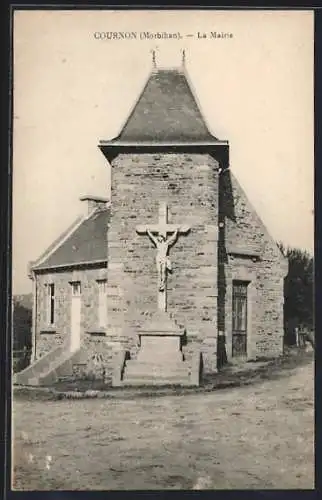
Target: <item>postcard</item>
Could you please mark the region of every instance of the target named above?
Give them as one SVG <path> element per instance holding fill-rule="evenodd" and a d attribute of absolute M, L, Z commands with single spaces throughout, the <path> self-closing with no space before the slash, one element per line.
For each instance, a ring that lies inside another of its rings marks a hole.
<path fill-rule="evenodd" d="M 51 9 L 19 10 L 13 10 L 13 194 L 12 279 L 13 286 L 12 465 L 12 490 L 169 490 L 314 489 L 314 323 L 313 319 L 314 67 L 314 12 L 309 10 L 157 10 Z"/>

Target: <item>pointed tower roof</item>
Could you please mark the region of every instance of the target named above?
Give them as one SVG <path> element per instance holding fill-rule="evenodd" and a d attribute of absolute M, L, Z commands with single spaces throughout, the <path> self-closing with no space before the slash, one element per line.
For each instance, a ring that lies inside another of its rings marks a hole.
<path fill-rule="evenodd" d="M 183 151 L 194 148 L 211 151 L 221 146 L 228 146 L 228 142 L 219 140 L 210 133 L 200 110 L 197 99 L 185 68 L 185 52 L 183 52 L 182 66 L 178 68 L 160 68 L 155 66 L 155 52 L 153 56 L 153 67 L 140 95 L 128 117 L 118 136 L 111 140 L 100 140 L 99 147 L 109 161 L 122 152 L 149 152 L 159 150 L 170 150 Z"/>
<path fill-rule="evenodd" d="M 126 142 L 131 141 L 154 141 L 158 142 L 175 141 L 185 142 L 217 140 L 210 133 L 204 120 L 184 70 L 178 69 L 154 69 L 150 75 L 134 107 L 120 133 L 118 139 Z"/>

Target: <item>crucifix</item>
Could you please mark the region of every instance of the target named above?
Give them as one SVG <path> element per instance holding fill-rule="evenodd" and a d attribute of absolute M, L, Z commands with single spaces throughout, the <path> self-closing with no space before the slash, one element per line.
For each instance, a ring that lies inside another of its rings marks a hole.
<path fill-rule="evenodd" d="M 167 306 L 166 295 L 166 283 L 167 271 L 172 271 L 172 266 L 168 255 L 170 247 L 174 245 L 179 235 L 187 233 L 191 228 L 187 226 L 168 224 L 168 211 L 166 202 L 162 202 L 159 206 L 159 219 L 158 224 L 152 225 L 145 225 L 137 226 L 136 230 L 138 234 L 147 234 L 157 249 L 156 260 L 156 264 L 158 275 L 158 308 L 163 311 L 166 311 Z"/>

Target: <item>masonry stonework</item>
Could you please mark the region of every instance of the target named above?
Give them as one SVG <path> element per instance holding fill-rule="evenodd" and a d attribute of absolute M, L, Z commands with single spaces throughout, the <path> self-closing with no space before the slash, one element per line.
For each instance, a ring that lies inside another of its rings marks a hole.
<path fill-rule="evenodd" d="M 205 372 L 215 372 L 217 368 L 217 336 L 219 331 L 224 334 L 227 359 L 232 361 L 232 292 L 234 279 L 248 282 L 247 359 L 278 356 L 283 352 L 283 283 L 287 270 L 287 263 L 248 201 L 245 194 L 234 177 L 228 173 L 219 174 L 217 161 L 208 154 L 123 154 L 112 163 L 112 203 L 108 231 L 107 249 L 108 269 L 100 267 L 37 273 L 36 356 L 41 357 L 55 347 L 69 340 L 71 320 L 71 281 L 81 281 L 81 321 L 82 375 L 108 378 L 112 376 L 114 360 L 120 350 L 126 348 L 134 359 L 138 351 L 138 331 L 157 309 L 157 273 L 155 263 L 155 248 L 147 236 L 137 234 L 136 225 L 157 223 L 159 202 L 166 201 L 169 208 L 169 222 L 191 226 L 188 235 L 181 235 L 170 251 L 173 272 L 168 274 L 167 310 L 186 332 L 182 349 L 186 360 L 190 360 L 196 349 L 202 352 Z M 104 330 L 98 327 L 98 291 L 97 280 L 102 277 L 102 271 L 107 279 L 107 312 L 108 324 Z M 55 285 L 55 321 L 52 326 L 47 324 L 47 286 L 50 282 Z"/>
<path fill-rule="evenodd" d="M 71 312 L 72 290 L 71 283 L 77 281 L 81 282 L 81 319 L 80 340 L 83 356 L 83 370 L 85 375 L 91 373 L 98 375 L 104 371 L 106 366 L 111 366 L 116 343 L 110 344 L 111 338 L 106 338 L 106 329 L 99 328 L 98 317 L 98 285 L 97 281 L 106 275 L 106 268 L 95 268 L 89 269 L 54 271 L 50 273 L 37 273 L 37 304 L 36 327 L 36 358 L 43 356 L 52 349 L 63 343 L 68 344 L 68 340 L 71 333 Z M 53 325 L 49 325 L 47 319 L 47 284 L 55 284 L 55 316 Z"/>
<path fill-rule="evenodd" d="M 159 202 L 165 201 L 169 208 L 169 223 L 188 225 L 191 229 L 187 235 L 181 235 L 169 252 L 174 272 L 168 274 L 168 312 L 186 331 L 187 344 L 184 350 L 187 357 L 191 354 L 190 343 L 198 343 L 200 349 L 205 351 L 205 369 L 212 371 L 216 369 L 217 296 L 216 289 L 217 264 L 218 164 L 209 154 L 124 154 L 117 157 L 112 164 L 112 182 L 111 213 L 108 231 L 108 304 L 109 332 L 118 332 L 125 342 L 126 348 L 133 348 L 137 341 L 137 331 L 151 314 L 157 310 L 157 273 L 155 263 L 155 250 L 148 237 L 136 234 L 136 225 L 157 223 Z"/>
<path fill-rule="evenodd" d="M 232 359 L 232 290 L 233 280 L 243 280 L 249 282 L 248 332 L 247 355 L 248 359 L 254 359 L 262 357 L 274 357 L 283 353 L 283 297 L 284 279 L 288 271 L 288 264 L 251 205 L 241 187 L 233 175 L 227 172 L 223 176 L 220 187 L 221 195 L 220 220 L 224 223 L 221 240 L 224 250 L 221 254 L 220 266 L 222 270 L 223 280 L 218 285 L 225 288 L 225 299 L 223 307 L 222 321 L 220 327 L 225 331 L 227 355 L 228 359 Z M 238 255 L 239 250 L 244 251 L 244 255 Z M 229 248 L 233 249 L 230 255 L 228 255 Z M 252 256 L 259 255 L 258 259 Z"/>
<path fill-rule="evenodd" d="M 180 235 L 168 254 L 173 268 L 167 275 L 167 312 L 185 333 L 181 341 L 184 360 L 196 367 L 201 352 L 204 372 L 213 373 L 227 360 L 234 361 L 233 346 L 240 332 L 233 332 L 233 318 L 239 317 L 233 306 L 234 283 L 243 283 L 243 325 L 242 329 L 243 343 L 242 356 L 248 360 L 281 355 L 283 348 L 283 284 L 289 266 L 228 167 L 229 145 L 213 136 L 205 124 L 184 67 L 177 69 L 153 69 L 135 105 L 118 137 L 100 143 L 99 147 L 108 161 L 111 174 L 111 200 L 108 209 L 106 199 L 89 196 L 81 197 L 87 204 L 84 218 L 52 245 L 32 268 L 36 282 L 34 324 L 36 359 L 65 342 L 67 351 L 71 334 L 72 282 L 79 281 L 81 285 L 80 355 L 74 369 L 75 376 L 89 375 L 107 379 L 111 377 L 117 359 L 124 366 L 124 351 L 129 351 L 134 364 L 139 349 L 138 334 L 158 309 L 158 286 L 156 262 L 156 250 L 148 235 L 136 232 L 137 226 L 157 224 L 160 204 L 167 204 L 169 224 L 189 226 L 189 232 Z M 107 328 L 99 328 L 99 281 L 104 273 L 106 280 L 106 300 Z M 47 325 L 47 284 L 55 284 L 55 323 Z M 158 360 L 158 352 L 151 351 L 151 356 Z M 199 365 L 194 377 L 198 380 Z M 39 362 L 46 364 L 46 357 Z M 167 371 L 167 364 L 161 369 Z"/>

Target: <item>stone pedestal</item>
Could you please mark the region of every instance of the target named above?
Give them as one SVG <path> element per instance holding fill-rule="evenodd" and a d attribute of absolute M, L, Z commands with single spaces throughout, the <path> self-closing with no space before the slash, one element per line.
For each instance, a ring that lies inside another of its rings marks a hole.
<path fill-rule="evenodd" d="M 157 363 L 161 362 L 164 363 L 168 363 L 174 361 L 183 361 L 183 357 L 180 348 L 180 336 L 173 336 L 141 335 L 141 347 L 137 357 L 137 361 L 148 362 L 153 361 Z"/>
<path fill-rule="evenodd" d="M 157 311 L 138 332 L 140 348 L 136 359 L 127 361 L 125 365 L 122 385 L 191 385 L 191 367 L 184 361 L 181 349 L 182 338 L 184 334 L 184 330 L 180 328 L 166 312 Z"/>
<path fill-rule="evenodd" d="M 138 357 L 146 356 L 149 355 L 149 350 L 152 349 L 151 354 L 157 359 L 170 355 L 171 359 L 176 358 L 181 354 L 181 359 L 182 361 L 181 344 L 181 338 L 184 334 L 184 330 L 180 328 L 167 312 L 157 311 L 141 328 L 138 333 L 140 346 L 141 348 Z"/>

